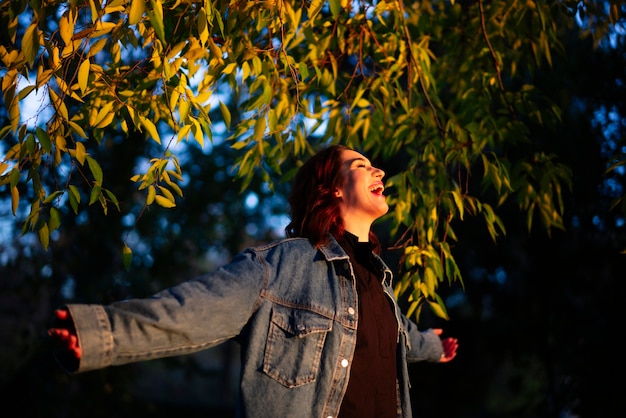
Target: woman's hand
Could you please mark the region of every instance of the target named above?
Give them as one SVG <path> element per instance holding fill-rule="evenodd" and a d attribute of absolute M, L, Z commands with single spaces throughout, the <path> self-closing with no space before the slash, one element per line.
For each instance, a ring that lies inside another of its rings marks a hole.
<path fill-rule="evenodd" d="M 442 355 L 439 361 L 441 363 L 445 363 L 450 361 L 456 356 L 456 352 L 458 347 L 458 340 L 455 338 L 449 338 L 441 339 L 443 351 Z M 442 333 L 442 329 L 437 328 L 432 330 L 438 335 L 441 336 Z"/>
<path fill-rule="evenodd" d="M 55 312 L 55 320 L 52 328 L 48 329 L 48 334 L 53 340 L 61 346 L 60 350 L 65 352 L 65 357 L 68 354 L 76 360 L 81 359 L 81 348 L 79 347 L 78 340 L 74 327 L 73 321 L 67 309 L 57 309 Z"/>

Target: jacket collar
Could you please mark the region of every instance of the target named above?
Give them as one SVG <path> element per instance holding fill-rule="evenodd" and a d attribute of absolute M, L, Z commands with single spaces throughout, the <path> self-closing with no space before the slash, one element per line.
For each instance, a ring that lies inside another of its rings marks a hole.
<path fill-rule="evenodd" d="M 349 257 L 345 250 L 341 247 L 335 237 L 331 235 L 328 243 L 320 247 L 320 251 L 327 261 L 349 260 Z M 376 254 L 374 254 L 374 259 L 378 266 L 384 272 L 384 283 L 389 286 L 391 285 L 393 279 L 393 275 L 391 271 L 384 261 Z"/>

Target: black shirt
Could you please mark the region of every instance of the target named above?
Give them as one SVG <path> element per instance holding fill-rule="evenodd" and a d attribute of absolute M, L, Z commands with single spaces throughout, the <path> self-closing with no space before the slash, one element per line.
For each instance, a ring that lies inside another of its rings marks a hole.
<path fill-rule="evenodd" d="M 388 298 L 384 293 L 382 284 L 383 272 L 377 268 L 372 255 L 372 247 L 370 242 L 358 242 L 358 237 L 346 232 L 339 242 L 350 257 L 355 272 L 358 297 L 358 323 L 356 349 L 350 372 L 348 387 L 340 409 L 339 418 L 355 417 L 362 418 L 396 418 L 398 409 L 396 355 L 397 339 L 397 323 Z"/>

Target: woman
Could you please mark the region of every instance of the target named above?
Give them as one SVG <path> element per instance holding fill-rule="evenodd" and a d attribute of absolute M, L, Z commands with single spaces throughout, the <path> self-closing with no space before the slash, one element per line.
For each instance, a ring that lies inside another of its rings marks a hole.
<path fill-rule="evenodd" d="M 195 352 L 234 338 L 241 346 L 241 370 L 237 417 L 412 417 L 407 363 L 419 361 L 447 362 L 455 357 L 458 344 L 455 338 L 440 339 L 441 330 L 418 331 L 417 325 L 402 315 L 391 289 L 392 273 L 379 256 L 379 244 L 370 229 L 373 222 L 389 210 L 384 195 L 383 172 L 357 151 L 341 146 L 332 146 L 313 156 L 298 171 L 290 197 L 291 221 L 285 230 L 289 238 L 243 251 L 229 263 L 214 272 L 162 291 L 147 299 L 132 299 L 105 306 L 71 304 L 58 311 L 59 324 L 49 331 L 50 336 L 61 341 L 65 349 L 58 357 L 70 372 L 81 372 L 116 365 Z"/>

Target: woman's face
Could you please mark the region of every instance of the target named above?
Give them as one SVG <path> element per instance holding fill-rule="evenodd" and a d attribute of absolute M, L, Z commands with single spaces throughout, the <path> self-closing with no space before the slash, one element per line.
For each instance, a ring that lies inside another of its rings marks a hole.
<path fill-rule="evenodd" d="M 361 154 L 353 150 L 343 150 L 340 157 L 342 178 L 344 178 L 344 184 L 335 191 L 335 195 L 341 199 L 339 206 L 344 223 L 357 223 L 369 227 L 373 221 L 386 213 L 389 208 L 383 195 L 384 187 L 382 180 L 385 174 L 382 170 L 372 166 L 371 162 Z"/>

